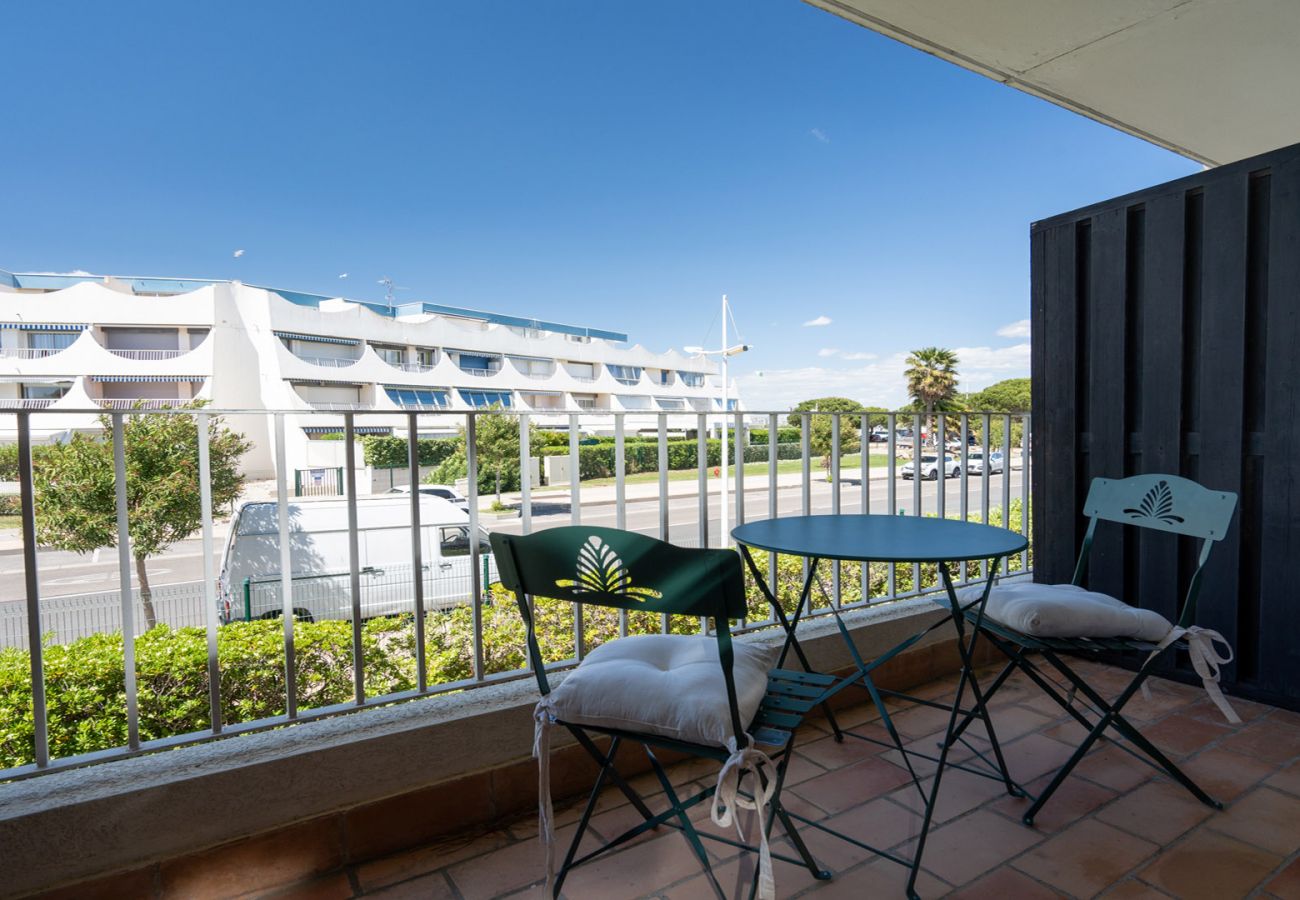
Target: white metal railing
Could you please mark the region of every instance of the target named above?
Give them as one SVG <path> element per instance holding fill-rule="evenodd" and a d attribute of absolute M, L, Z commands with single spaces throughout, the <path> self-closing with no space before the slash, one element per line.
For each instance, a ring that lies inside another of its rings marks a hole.
<path fill-rule="evenodd" d="M 495 631 L 494 616 L 511 613 L 488 605 L 508 601 L 487 590 L 493 563 L 478 541 L 465 541 L 465 571 L 442 568 L 451 555 L 429 560 L 418 492 L 410 492 L 408 553 L 394 551 L 392 541 L 352 540 L 343 558 L 306 579 L 292 572 L 286 421 L 313 415 L 304 411 L 128 409 L 136 400 L 111 400 L 107 441 L 113 448 L 118 514 L 116 531 L 118 591 L 44 598 L 42 591 L 67 592 L 68 585 L 42 581 L 35 535 L 40 497 L 34 493 L 33 434 L 54 411 L 24 409 L 0 413 L 4 427 L 16 424 L 21 503 L 23 599 L 0 604 L 0 642 L 28 656 L 31 673 L 31 761 L 0 771 L 0 781 L 351 711 L 358 708 L 531 676 L 509 662 L 516 637 Z M 901 449 L 900 428 L 922 431 L 922 416 L 911 413 L 830 413 L 832 454 L 824 462 L 812 454 L 813 413 L 793 414 L 799 441 L 781 443 L 780 432 L 790 412 L 602 412 L 592 415 L 569 411 L 569 471 L 580 472 L 579 432 L 612 432 L 613 484 L 576 479 L 564 486 L 568 503 L 535 503 L 527 480 L 511 496 L 521 515 L 494 522 L 492 529 L 520 533 L 583 521 L 584 506 L 613 504 L 616 525 L 686 546 L 728 546 L 731 525 L 786 514 L 827 512 L 956 516 L 1028 530 L 1030 427 L 1028 414 L 937 415 L 935 431 L 957 439 L 960 473 L 931 482 L 901 479 L 903 463 L 919 461 L 925 447 Z M 148 720 L 150 706 L 141 704 L 132 663 L 145 609 L 133 576 L 127 500 L 126 423 L 135 414 L 192 416 L 196 423 L 195 482 L 203 513 L 197 544 L 205 575 L 202 581 L 154 586 L 151 610 L 160 624 L 201 628 L 207 646 L 205 678 L 187 678 L 206 724 L 187 729 Z M 217 584 L 219 554 L 225 542 L 212 508 L 209 448 L 213 418 L 252 414 L 273 419 L 268 455 L 275 459 L 280 559 L 265 562 L 271 578 L 243 585 Z M 44 659 L 50 641 L 67 644 L 59 653 L 76 654 L 78 637 L 102 632 L 121 634 L 124 686 L 122 713 L 48 702 Z M 468 534 L 479 534 L 479 424 L 484 416 L 509 416 L 518 422 L 520 469 L 528 468 L 531 410 L 402 412 L 344 410 L 341 415 L 348 438 L 373 416 L 406 418 L 408 477 L 419 481 L 419 433 L 463 431 L 469 502 Z M 268 610 L 283 623 L 277 656 L 258 665 L 283 671 L 280 700 L 253 717 L 241 712 L 245 700 L 216 652 L 222 628 L 267 628 L 237 622 L 266 616 Z M 296 687 L 299 655 L 295 617 L 306 602 L 334 604 L 320 617 L 351 621 L 350 648 L 340 647 L 334 660 L 346 659 L 342 693 L 310 702 Z M 825 596 L 806 615 L 869 606 L 936 590 L 915 565 L 909 588 L 897 582 L 903 567 L 879 568 L 830 565 L 818 588 Z M 102 746 L 89 755 L 58 757 L 52 750 L 50 716 L 123 716 L 103 733 L 126 735 L 123 746 Z M 410 681 L 390 681 L 402 666 L 371 672 L 372 645 L 362 652 L 362 618 L 384 616 L 397 648 L 411 647 Z M 356 445 L 344 440 L 343 493 L 351 522 L 357 522 Z M 717 478 L 719 444 L 702 438 L 726 423 L 733 467 Z M 971 468 L 971 455 L 977 448 L 985 460 L 996 450 L 1006 462 L 1002 472 Z M 751 605 L 753 617 L 740 622 L 741 631 L 773 627 L 770 611 Z M 431 626 L 443 642 L 448 629 L 468 629 L 459 650 L 432 644 Z M 878 423 L 885 427 L 885 442 L 863 444 L 858 437 Z M 386 566 L 361 553 L 382 544 L 394 561 Z M 985 575 L 976 567 L 962 567 L 961 583 L 980 583 Z M 690 429 L 702 436 L 670 449 L 670 437 Z M 573 666 L 585 651 L 582 642 L 555 667 Z M 634 483 L 628 477 L 641 471 L 658 477 L 657 485 Z M 723 489 L 733 499 L 725 522 L 718 514 Z M 776 558 L 768 558 L 771 584 L 781 588 Z M 671 475 L 670 460 L 686 460 L 681 481 Z M 1011 567 L 1028 572 L 1031 559 L 1027 549 Z M 649 422 L 651 440 L 627 437 Z M 381 676 L 389 692 L 375 696 L 374 679 Z M 585 635 L 580 605 L 573 632 Z M 628 617 L 621 616 L 617 633 L 630 632 Z M 753 428 L 765 428 L 766 440 L 753 440 Z M 460 587 L 439 588 L 444 574 Z M 186 401 L 154 399 L 146 403 L 169 405 Z M 698 506 L 671 502 L 697 496 Z"/>
<path fill-rule="evenodd" d="M 144 410 L 160 410 L 180 406 L 192 401 L 188 399 L 170 398 L 114 398 L 112 399 L 101 399 L 97 401 L 102 408 L 114 410 L 130 410 L 138 408 Z"/>
<path fill-rule="evenodd" d="M 0 347 L 0 358 L 31 359 L 39 359 L 49 357 L 62 352 L 68 348 L 34 348 Z"/>
<path fill-rule="evenodd" d="M 307 400 L 308 404 L 315 410 L 351 411 L 362 410 L 369 408 L 368 406 L 360 402 L 329 401 Z"/>
<path fill-rule="evenodd" d="M 106 348 L 110 354 L 126 359 L 148 361 L 166 360 L 176 358 L 189 351 L 154 349 L 124 349 Z"/>
<path fill-rule="evenodd" d="M 42 409 L 48 407 L 57 401 L 53 398 L 12 398 L 10 399 L 0 399 L 0 409 Z"/>
<path fill-rule="evenodd" d="M 410 362 L 403 362 L 399 363 L 388 363 L 391 365 L 403 371 L 422 374 L 433 370 L 436 365 Z"/>
<path fill-rule="evenodd" d="M 355 364 L 359 358 L 298 355 L 295 354 L 298 359 L 316 366 L 331 368 L 340 368 L 349 366 Z"/>
<path fill-rule="evenodd" d="M 490 377 L 497 374 L 501 368 L 480 369 L 472 368 L 461 368 L 460 371 L 475 377 Z"/>

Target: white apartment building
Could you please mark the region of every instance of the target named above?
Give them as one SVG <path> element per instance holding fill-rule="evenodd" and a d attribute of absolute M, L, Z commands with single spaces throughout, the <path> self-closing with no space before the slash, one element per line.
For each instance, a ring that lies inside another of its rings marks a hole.
<path fill-rule="evenodd" d="M 668 413 L 672 430 L 697 428 L 698 413 L 722 411 L 724 392 L 716 364 L 671 350 L 659 354 L 629 343 L 622 333 L 421 302 L 389 305 L 223 281 L 0 271 L 0 441 L 14 440 L 15 419 L 4 410 L 40 409 L 48 412 L 33 417 L 33 435 L 42 441 L 99 426 L 88 410 L 177 405 L 198 397 L 221 409 L 286 411 L 288 468 L 319 466 L 338 455 L 339 444 L 317 439 L 343 429 L 343 410 L 372 410 L 392 414 L 357 416 L 356 432 L 407 435 L 409 411 L 461 411 L 501 406 L 531 413 L 540 427 L 568 430 L 571 413 L 583 413 L 582 428 L 612 433 L 615 412 L 624 412 L 628 434 L 658 428 L 659 413 Z M 253 412 L 231 421 L 256 444 L 245 463 L 250 476 L 274 474 L 273 417 Z M 448 434 L 464 421 L 460 416 L 425 416 L 419 422 L 420 435 Z"/>

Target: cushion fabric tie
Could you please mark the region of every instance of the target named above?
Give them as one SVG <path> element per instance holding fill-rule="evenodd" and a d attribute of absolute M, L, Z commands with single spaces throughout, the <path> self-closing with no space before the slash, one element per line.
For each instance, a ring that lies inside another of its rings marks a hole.
<path fill-rule="evenodd" d="M 734 815 L 735 809 L 750 809 L 756 812 L 759 835 L 759 876 L 757 894 L 758 900 L 775 900 L 775 886 L 764 809 L 769 803 L 776 789 L 776 781 L 773 773 L 774 763 L 768 755 L 756 748 L 752 739 L 745 734 L 746 747 L 740 749 L 735 738 L 728 738 L 727 745 L 730 754 L 719 774 L 711 811 L 711 820 L 722 828 L 731 826 L 734 818 L 737 833 L 741 840 L 745 840 L 739 819 Z M 740 783 L 745 772 L 752 772 L 755 777 L 754 799 L 745 798 L 739 791 Z"/>
<path fill-rule="evenodd" d="M 1220 676 L 1219 667 L 1232 661 L 1234 657 L 1231 645 L 1219 632 L 1197 626 L 1192 626 L 1185 628 L 1173 627 L 1148 657 L 1148 661 L 1179 639 L 1185 637 L 1190 660 L 1195 671 L 1201 678 L 1206 691 L 1210 698 L 1230 723 L 1238 724 L 1242 721 L 1223 694 L 1219 684 Z M 1221 642 L 1228 654 L 1223 657 L 1213 646 Z M 1150 699 L 1149 688 L 1144 680 L 1142 687 L 1144 697 Z"/>
<path fill-rule="evenodd" d="M 538 811 L 539 836 L 544 847 L 547 897 L 553 893 L 554 871 L 554 844 L 553 809 L 550 785 L 550 733 L 555 720 L 549 698 L 543 698 L 536 706 L 534 711 L 535 729 L 533 753 L 538 765 Z"/>

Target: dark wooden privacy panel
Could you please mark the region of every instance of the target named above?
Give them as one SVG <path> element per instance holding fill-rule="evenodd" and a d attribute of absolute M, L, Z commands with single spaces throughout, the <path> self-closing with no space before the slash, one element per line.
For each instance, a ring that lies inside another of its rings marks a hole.
<path fill-rule="evenodd" d="M 1232 693 L 1300 709 L 1300 144 L 1038 222 L 1032 228 L 1033 519 L 1037 580 L 1069 581 L 1085 524 L 1080 512 L 1091 478 L 1167 471 L 1240 495 L 1238 513 L 1230 533 L 1215 549 L 1201 593 L 1198 624 L 1221 632 L 1235 647 L 1238 659 L 1224 670 L 1223 682 Z M 1088 585 L 1176 619 L 1194 560 L 1194 549 L 1185 539 L 1101 525 L 1092 554 Z"/>

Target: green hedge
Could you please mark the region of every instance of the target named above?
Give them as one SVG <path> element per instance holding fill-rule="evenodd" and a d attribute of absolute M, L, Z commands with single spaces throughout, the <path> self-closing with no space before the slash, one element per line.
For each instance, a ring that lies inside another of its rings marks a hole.
<path fill-rule="evenodd" d="M 51 755 L 57 758 L 122 746 L 127 740 L 121 635 L 113 632 L 46 646 L 43 652 Z M 163 624 L 142 634 L 135 642 L 141 739 L 148 740 L 206 730 L 209 726 L 206 634 L 202 628 L 173 629 Z M 282 624 L 275 620 L 227 624 L 218 630 L 221 711 L 225 723 L 246 722 L 284 714 L 285 683 Z M 295 624 L 295 668 L 298 707 L 303 710 L 352 700 L 351 624 L 345 620 Z M 363 665 L 368 696 L 376 696 L 416 688 L 416 657 L 411 616 L 371 619 L 362 628 Z M 25 649 L 0 649 L 0 769 L 27 764 L 34 760 L 29 658 Z M 473 677 L 474 612 L 467 606 L 429 614 L 426 620 L 426 660 L 431 684 L 445 683 Z M 513 599 L 495 585 L 481 608 L 485 675 L 519 669 L 524 664 L 524 628 Z M 562 601 L 536 600 L 537 633 L 546 661 L 560 661 L 574 656 L 572 606 Z M 584 641 L 589 649 L 618 636 L 618 611 L 588 606 L 583 613 Z M 777 598 L 787 612 L 793 612 L 802 580 L 802 559 L 785 556 L 778 558 Z M 842 603 L 854 603 L 862 599 L 861 563 L 840 564 Z M 812 607 L 825 607 L 831 589 L 833 564 L 825 560 L 819 567 Z M 870 597 L 886 595 L 890 566 L 873 563 L 867 575 Z M 631 633 L 658 633 L 661 621 L 653 614 L 631 612 L 628 625 Z M 748 588 L 750 621 L 766 620 L 770 610 L 755 585 Z M 913 589 L 913 566 L 894 566 L 895 591 L 905 594 Z M 698 619 L 673 616 L 669 630 L 686 635 L 698 631 Z M 923 588 L 939 587 L 937 565 L 920 566 Z M 1012 502 L 1012 526 L 1018 528 L 1021 511 L 1019 499 Z M 755 562 L 766 574 L 767 555 L 756 551 Z M 1012 572 L 1021 569 L 1018 555 L 1009 562 Z M 993 511 L 991 524 L 1001 524 L 1000 510 Z M 970 564 L 968 574 L 978 576 L 978 564 Z"/>
<path fill-rule="evenodd" d="M 579 446 L 579 478 L 584 479 L 613 477 L 615 473 L 615 448 L 611 443 Z M 634 474 L 658 471 L 658 446 L 656 442 L 629 442 L 624 448 L 625 474 Z M 698 464 L 698 444 L 696 440 L 667 441 L 668 460 L 667 468 L 671 470 L 695 469 Z M 745 462 L 766 462 L 768 458 L 768 445 L 745 446 Z M 708 439 L 706 466 L 716 467 L 721 465 L 721 445 L 718 439 Z M 778 444 L 778 459 L 800 459 L 800 446 L 796 444 Z M 538 456 L 566 456 L 569 452 L 567 447 L 542 448 Z"/>
<path fill-rule="evenodd" d="M 363 438 L 364 460 L 366 465 L 381 468 L 407 467 L 409 463 L 407 439 L 397 437 L 373 435 Z M 455 453 L 460 442 L 460 438 L 428 438 L 417 440 L 418 458 L 420 466 L 437 466 Z"/>
<path fill-rule="evenodd" d="M 781 425 L 778 429 L 778 443 L 799 443 L 801 439 L 800 428 Z M 749 430 L 749 444 L 767 444 L 769 439 L 769 430 L 764 428 L 757 428 Z"/>

